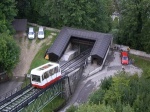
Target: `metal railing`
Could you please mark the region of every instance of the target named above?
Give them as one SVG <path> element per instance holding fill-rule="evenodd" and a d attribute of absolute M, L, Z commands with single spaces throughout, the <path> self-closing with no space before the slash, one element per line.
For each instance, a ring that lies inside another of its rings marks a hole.
<path fill-rule="evenodd" d="M 50 86 L 50 87 L 43 90 L 42 91 L 38 96 L 37 94 L 37 98 L 32 101 L 34 102 L 29 103 L 28 106 L 26 106 L 25 108 L 21 108 L 23 109 L 19 111 L 24 112 L 38 112 L 44 108 L 47 104 L 53 100 L 58 96 L 63 93 L 63 87 L 62 89 L 63 82 L 62 84 L 63 80 L 63 79 L 61 80 Z"/>

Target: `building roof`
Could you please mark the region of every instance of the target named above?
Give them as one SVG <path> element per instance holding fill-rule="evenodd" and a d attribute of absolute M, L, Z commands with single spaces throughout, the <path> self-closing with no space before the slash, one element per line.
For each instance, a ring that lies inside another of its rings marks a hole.
<path fill-rule="evenodd" d="M 26 31 L 27 27 L 27 19 L 16 19 L 12 22 L 13 28 L 16 29 L 14 30 L 18 32 L 19 31 Z"/>
<path fill-rule="evenodd" d="M 112 35 L 110 34 L 102 33 L 91 31 L 80 29 L 73 28 L 67 27 L 63 27 L 55 41 L 51 47 L 49 48 L 47 53 L 51 54 L 52 53 L 53 53 L 59 57 L 59 58 L 61 57 L 63 52 L 68 44 L 71 37 L 77 37 L 83 39 L 92 40 L 96 41 L 95 42 L 90 54 L 92 57 L 92 55 L 96 55 L 102 58 L 104 58 L 108 48 L 110 44 L 112 39 Z"/>

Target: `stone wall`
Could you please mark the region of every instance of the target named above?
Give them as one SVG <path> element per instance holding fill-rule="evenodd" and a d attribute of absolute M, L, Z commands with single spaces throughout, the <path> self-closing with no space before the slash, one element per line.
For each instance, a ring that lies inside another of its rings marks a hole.
<path fill-rule="evenodd" d="M 64 84 L 63 88 L 64 86 L 64 95 L 66 100 L 70 98 L 71 96 L 75 91 L 79 81 L 80 81 L 81 77 L 82 77 L 83 71 L 84 68 L 82 67 L 80 68 L 79 68 L 75 70 L 68 74 L 66 75 L 69 77 L 65 78 Z"/>

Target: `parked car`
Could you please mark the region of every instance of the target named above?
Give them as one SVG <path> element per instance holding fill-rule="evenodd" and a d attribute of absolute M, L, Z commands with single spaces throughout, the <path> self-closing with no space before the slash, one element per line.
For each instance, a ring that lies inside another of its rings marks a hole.
<path fill-rule="evenodd" d="M 44 37 L 44 32 L 43 27 L 39 27 L 38 36 L 39 39 L 43 39 Z"/>
<path fill-rule="evenodd" d="M 33 27 L 29 27 L 28 38 L 30 39 L 34 39 L 35 37 L 35 35 Z"/>
<path fill-rule="evenodd" d="M 121 64 L 126 65 L 130 64 L 129 63 L 128 52 L 126 51 L 121 51 Z"/>

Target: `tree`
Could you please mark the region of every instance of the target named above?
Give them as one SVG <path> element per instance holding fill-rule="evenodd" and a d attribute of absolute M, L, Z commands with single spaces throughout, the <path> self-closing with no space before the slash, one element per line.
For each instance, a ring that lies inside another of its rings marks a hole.
<path fill-rule="evenodd" d="M 20 49 L 17 45 L 17 44 L 13 38 L 9 35 L 5 33 L 1 33 L 0 36 L 1 37 L 0 42 L 1 47 L 0 48 L 0 55 L 1 53 L 0 58 L 0 68 L 3 70 L 9 71 L 13 69 L 19 60 Z"/>
<path fill-rule="evenodd" d="M 35 0 L 28 0 L 30 3 L 30 8 L 28 9 L 32 10 L 30 13 L 31 16 L 32 14 L 32 18 L 36 19 L 36 22 L 43 25 L 60 28 L 64 26 L 67 26 L 92 30 L 104 32 L 108 32 L 110 30 L 111 26 L 111 16 L 110 18 L 111 12 L 112 4 L 111 0 L 95 0 L 97 1 L 89 0 L 46 0 L 41 0 L 43 1 Z M 19 1 L 21 0 L 17 0 Z M 38 14 L 38 18 L 37 16 Z"/>
<path fill-rule="evenodd" d="M 77 109 L 77 107 L 73 105 L 72 105 L 65 111 L 68 112 L 75 112 Z"/>
<path fill-rule="evenodd" d="M 147 40 L 150 40 L 150 7 L 150 1 L 148 0 L 120 0 L 119 2 L 120 10 L 121 18 L 120 16 L 119 33 L 118 42 L 122 44 L 124 44 L 136 49 L 143 50 L 147 52 L 150 52 L 150 41 Z"/>
<path fill-rule="evenodd" d="M 13 31 L 9 29 L 13 28 L 11 27 L 12 25 L 11 24 L 14 19 L 15 16 L 17 15 L 16 2 L 15 0 L 1 0 L 0 5 L 0 10 L 1 8 L 0 13 L 0 33 L 5 32 L 9 33 L 9 32 Z"/>

